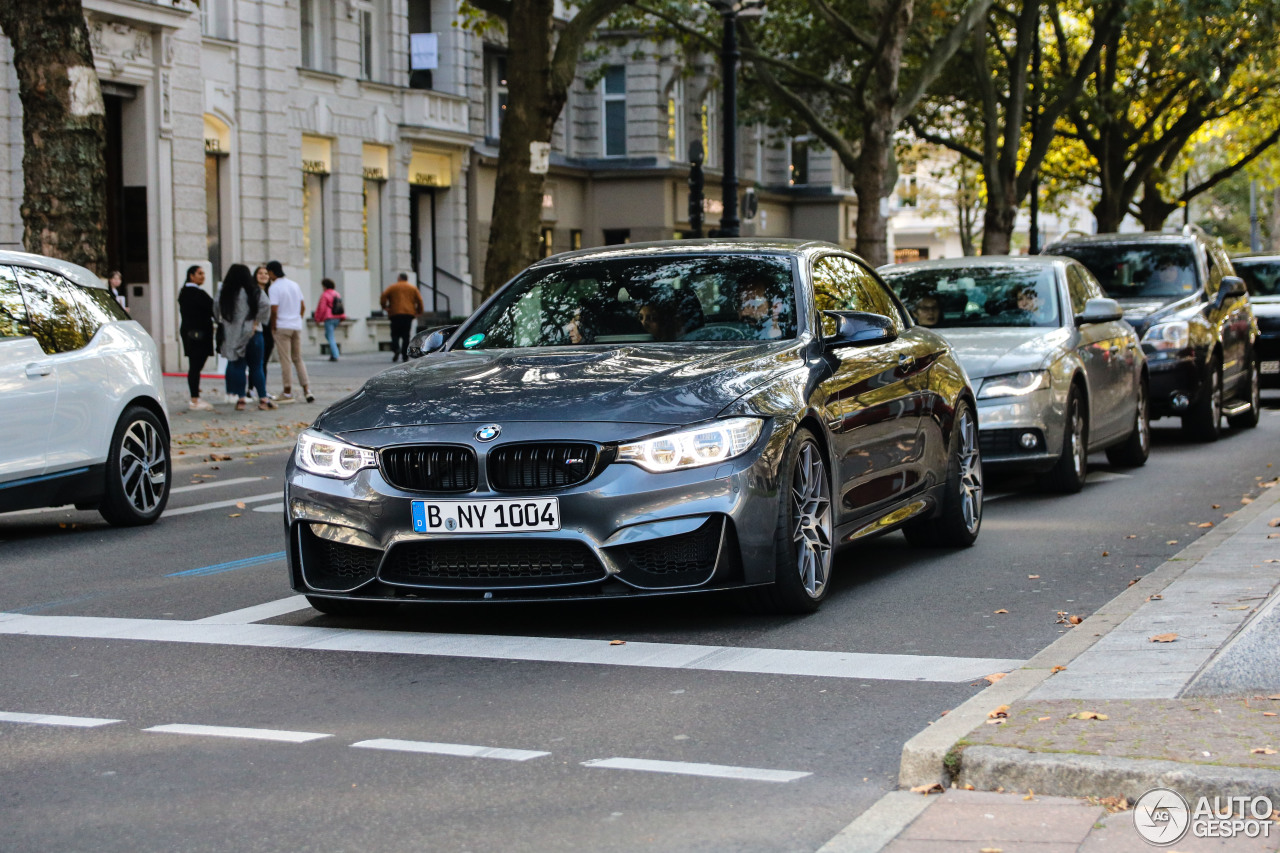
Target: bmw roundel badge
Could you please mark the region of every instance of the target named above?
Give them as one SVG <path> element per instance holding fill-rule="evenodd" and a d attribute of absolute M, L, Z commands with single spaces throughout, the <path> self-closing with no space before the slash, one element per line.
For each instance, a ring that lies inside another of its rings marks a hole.
<path fill-rule="evenodd" d="M 475 435 L 476 439 L 482 442 L 492 441 L 500 435 L 501 431 L 501 426 L 497 424 L 489 424 L 483 426 L 476 431 Z"/>

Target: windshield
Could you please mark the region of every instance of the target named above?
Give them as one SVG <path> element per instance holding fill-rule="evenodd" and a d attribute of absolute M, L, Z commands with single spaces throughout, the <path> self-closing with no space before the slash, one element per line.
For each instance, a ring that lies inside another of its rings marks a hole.
<path fill-rule="evenodd" d="M 480 349 L 685 341 L 730 341 L 788 339 L 796 336 L 796 314 L 792 267 L 788 257 L 736 255 L 712 256 L 642 257 L 576 262 L 527 270 L 500 295 L 467 330 L 461 345 L 466 349 Z"/>
<path fill-rule="evenodd" d="M 1236 273 L 1245 280 L 1250 296 L 1280 296 L 1280 258 L 1263 260 L 1236 259 L 1233 264 Z"/>
<path fill-rule="evenodd" d="M 1168 243 L 1154 244 L 1118 244 L 1104 245 L 1080 244 L 1057 247 L 1052 253 L 1075 258 L 1088 268 L 1098 280 L 1107 296 L 1115 299 L 1183 296 L 1199 289 L 1195 257 L 1190 245 Z"/>
<path fill-rule="evenodd" d="M 930 327 L 1015 326 L 1060 326 L 1055 270 L 1049 266 L 1018 265 L 979 265 L 916 269 L 908 267 L 880 269 L 882 277 L 906 305 L 919 325 Z"/>

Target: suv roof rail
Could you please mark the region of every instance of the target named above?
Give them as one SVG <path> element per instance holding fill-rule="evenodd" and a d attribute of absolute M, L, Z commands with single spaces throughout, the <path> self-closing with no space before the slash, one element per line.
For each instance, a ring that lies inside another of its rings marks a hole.
<path fill-rule="evenodd" d="M 1070 229 L 1057 238 L 1059 240 L 1071 239 L 1077 237 L 1086 237 L 1091 235 L 1079 229 Z"/>
<path fill-rule="evenodd" d="M 1183 226 L 1181 230 L 1182 235 L 1187 236 L 1198 236 L 1211 241 L 1213 238 L 1200 226 L 1194 223 L 1188 223 Z"/>

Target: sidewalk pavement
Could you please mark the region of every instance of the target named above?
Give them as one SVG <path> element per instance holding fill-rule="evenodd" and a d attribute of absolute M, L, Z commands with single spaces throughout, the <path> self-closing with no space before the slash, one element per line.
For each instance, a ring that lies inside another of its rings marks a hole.
<path fill-rule="evenodd" d="M 203 378 L 201 383 L 202 398 L 214 405 L 215 411 L 190 411 L 186 375 L 165 375 L 164 382 L 175 465 L 182 466 L 202 462 L 217 461 L 213 457 L 235 457 L 293 447 L 298 433 L 310 425 L 325 407 L 359 389 L 366 379 L 392 365 L 390 352 L 347 354 L 335 363 L 323 358 L 306 360 L 314 403 L 306 403 L 295 377 L 293 401 L 277 400 L 278 409 L 261 411 L 251 398 L 246 411 L 236 411 L 233 402 L 225 402 L 225 386 L 222 378 Z M 268 366 L 267 392 L 278 399 L 280 391 L 280 366 L 274 362 Z"/>
<path fill-rule="evenodd" d="M 1264 797 L 1280 810 L 1280 549 L 1280 491 L 1272 470 L 1258 478 L 1257 489 L 1222 523 L 1084 620 L 1037 656 L 934 723 L 903 746 L 899 791 L 889 794 L 823 848 L 821 853 L 959 851 L 1042 852 L 1153 851 L 1134 826 L 1151 812 L 1135 802 L 1153 787 L 1171 788 L 1185 798 L 1193 814 L 1203 797 Z M 1268 837 L 1199 838 L 1189 831 L 1171 850 L 1277 851 L 1280 847 L 1280 812 L 1253 828 Z"/>

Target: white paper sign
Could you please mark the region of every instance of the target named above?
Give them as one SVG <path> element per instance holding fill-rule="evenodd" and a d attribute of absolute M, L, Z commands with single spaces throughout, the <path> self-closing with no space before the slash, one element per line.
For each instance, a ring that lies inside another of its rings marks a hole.
<path fill-rule="evenodd" d="M 434 33 L 414 33 L 410 35 L 411 49 L 411 70 L 431 70 L 438 68 L 438 35 Z"/>
<path fill-rule="evenodd" d="M 549 170 L 550 143 L 534 141 L 530 143 L 530 172 L 533 174 L 546 174 Z"/>

